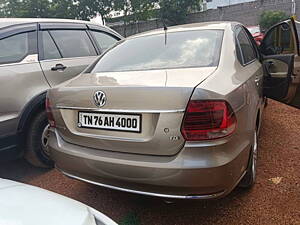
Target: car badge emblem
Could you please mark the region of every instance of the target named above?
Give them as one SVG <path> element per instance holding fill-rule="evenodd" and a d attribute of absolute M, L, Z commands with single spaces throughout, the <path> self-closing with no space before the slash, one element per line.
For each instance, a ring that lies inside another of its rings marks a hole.
<path fill-rule="evenodd" d="M 94 102 L 97 107 L 103 107 L 106 103 L 107 97 L 106 99 L 106 94 L 102 91 L 96 91 L 94 94 L 93 98 Z"/>

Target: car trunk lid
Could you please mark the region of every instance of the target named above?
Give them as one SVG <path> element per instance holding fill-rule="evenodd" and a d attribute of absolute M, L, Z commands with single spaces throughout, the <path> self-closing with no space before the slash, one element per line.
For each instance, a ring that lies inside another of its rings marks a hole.
<path fill-rule="evenodd" d="M 54 113 L 59 133 L 65 141 L 75 144 L 90 147 L 95 149 L 139 154 L 160 155 L 174 155 L 184 146 L 184 140 L 180 132 L 180 129 L 186 106 L 195 87 L 213 73 L 216 68 L 214 67 L 201 68 L 180 69 L 126 72 L 121 72 L 90 74 L 83 74 L 65 84 L 50 92 L 50 98 L 53 94 L 56 101 L 52 103 L 55 107 Z M 83 112 L 90 113 L 111 113 L 115 115 L 139 115 L 141 119 L 140 123 L 141 127 L 140 132 L 127 132 L 123 130 L 108 130 L 85 128 L 79 126 L 78 121 L 79 114 Z M 105 93 L 106 97 L 106 104 L 100 108 L 95 105 L 93 97 L 96 91 L 101 91 Z"/>

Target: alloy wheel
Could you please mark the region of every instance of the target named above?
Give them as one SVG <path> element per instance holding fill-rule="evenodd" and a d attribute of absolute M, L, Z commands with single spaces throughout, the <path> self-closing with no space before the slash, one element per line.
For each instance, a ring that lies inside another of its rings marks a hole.
<path fill-rule="evenodd" d="M 48 146 L 49 138 L 49 128 L 50 128 L 49 124 L 47 124 L 42 133 L 41 141 L 42 143 L 42 150 L 44 154 L 45 152 L 45 155 L 49 156 L 50 154 Z"/>

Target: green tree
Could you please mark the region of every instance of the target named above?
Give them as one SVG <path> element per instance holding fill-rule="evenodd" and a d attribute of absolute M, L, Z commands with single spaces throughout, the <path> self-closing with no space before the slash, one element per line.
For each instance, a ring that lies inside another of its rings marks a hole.
<path fill-rule="evenodd" d="M 141 21 L 146 20 L 154 16 L 154 10 L 153 12 L 156 2 L 157 4 L 157 0 L 114 0 L 113 3 L 113 9 L 114 11 L 122 13 L 124 15 L 120 18 L 123 22 L 124 26 L 124 34 L 126 37 L 126 29 L 127 25 L 131 23 L 135 23 L 137 32 L 139 32 L 138 26 L 138 22 Z"/>
<path fill-rule="evenodd" d="M 3 0 L 3 2 L 1 4 L 1 13 L 3 17 L 13 17 L 20 12 L 21 12 L 22 8 L 22 2 L 19 0 Z"/>
<path fill-rule="evenodd" d="M 49 17 L 52 18 L 60 18 L 73 19 L 78 17 L 77 12 L 78 8 L 74 0 L 52 0 L 50 4 L 50 6 L 49 10 L 50 14 Z"/>
<path fill-rule="evenodd" d="M 260 26 L 262 30 L 266 30 L 273 26 L 274 25 L 284 20 L 288 19 L 289 16 L 284 12 L 282 11 L 264 11 L 261 15 L 259 21 Z"/>
<path fill-rule="evenodd" d="M 36 18 L 49 17 L 51 16 L 51 10 L 49 0 L 22 0 L 21 3 L 22 9 L 20 10 L 21 14 L 20 18 L 21 17 L 32 17 Z"/>
<path fill-rule="evenodd" d="M 0 17 L 30 17 L 37 18 L 35 17 L 52 18 L 65 18 L 74 19 L 74 18 L 87 20 L 93 17 L 98 13 L 105 17 L 111 12 L 112 8 L 113 1 L 107 0 L 1 0 L 0 7 Z"/>
<path fill-rule="evenodd" d="M 142 21 L 144 21 L 154 16 L 154 8 L 157 1 L 155 0 L 131 0 L 130 3 L 130 11 L 133 15 L 133 18 L 135 22 Z"/>
<path fill-rule="evenodd" d="M 77 14 L 76 18 L 87 20 L 92 18 L 98 14 L 96 13 L 100 13 L 103 18 L 106 18 L 113 9 L 113 5 L 114 1 L 110 0 L 77 0 L 75 3 L 76 7 L 77 5 L 77 11 L 76 9 Z"/>
<path fill-rule="evenodd" d="M 160 12 L 160 17 L 163 21 L 165 23 L 168 25 L 173 25 L 182 24 L 186 22 L 186 18 L 189 13 L 200 11 L 202 7 L 202 0 L 158 0 L 158 3 L 160 7 L 159 14 Z"/>
<path fill-rule="evenodd" d="M 3 2 L 1 6 L 1 13 L 3 17 L 48 17 L 51 15 L 50 10 L 50 4 L 49 0 L 2 0 Z"/>

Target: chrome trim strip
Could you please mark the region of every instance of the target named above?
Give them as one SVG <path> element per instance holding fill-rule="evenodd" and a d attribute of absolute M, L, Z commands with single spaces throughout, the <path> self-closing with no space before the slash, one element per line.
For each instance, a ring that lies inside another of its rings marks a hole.
<path fill-rule="evenodd" d="M 56 168 L 66 176 L 71 178 L 86 182 L 92 184 L 103 187 L 115 190 L 127 192 L 131 193 L 144 195 L 156 197 L 174 199 L 199 199 L 203 200 L 217 198 L 221 196 L 226 192 L 224 191 L 218 193 L 205 195 L 172 195 L 156 193 L 139 191 L 130 189 L 123 188 L 105 184 L 100 183 L 88 180 L 68 173 L 63 171 L 57 167 Z"/>
<path fill-rule="evenodd" d="M 95 55 L 93 56 L 87 56 L 71 57 L 62 58 L 54 59 L 48 59 L 40 60 L 40 62 L 53 62 L 60 61 L 64 60 L 65 61 L 77 59 L 90 58 L 95 58 L 99 57 L 99 55 Z"/>
<path fill-rule="evenodd" d="M 108 109 L 92 108 L 78 107 L 60 106 L 59 105 L 54 108 L 61 109 L 65 109 L 82 110 L 90 111 L 103 112 L 112 112 L 129 113 L 178 113 L 185 112 L 185 109 L 171 110 L 134 110 L 116 109 Z"/>

